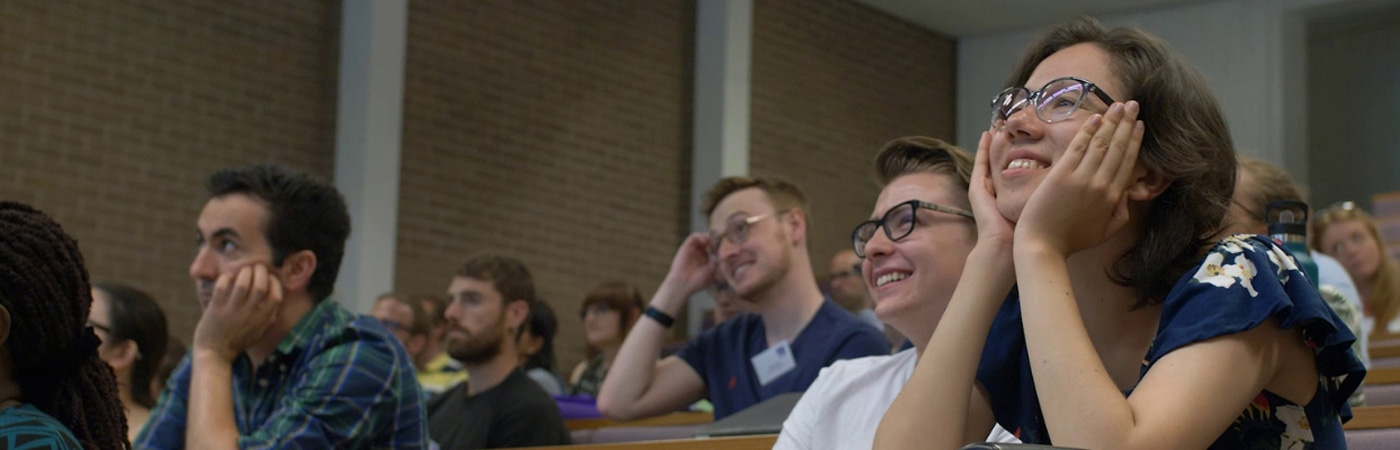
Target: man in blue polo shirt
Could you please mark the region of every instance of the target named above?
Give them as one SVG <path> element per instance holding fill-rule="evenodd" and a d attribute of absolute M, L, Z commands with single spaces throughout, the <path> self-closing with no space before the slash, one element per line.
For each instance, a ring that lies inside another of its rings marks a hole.
<path fill-rule="evenodd" d="M 673 412 L 706 397 L 714 404 L 716 420 L 782 393 L 805 391 L 823 367 L 837 360 L 889 353 L 889 345 L 879 332 L 822 297 L 813 275 L 807 245 L 807 216 L 804 196 L 796 186 L 779 180 L 731 176 L 721 180 L 706 193 L 702 210 L 709 218 L 711 233 L 692 233 L 681 245 L 666 276 L 643 316 L 629 333 L 599 392 L 598 407 L 605 415 L 622 421 Z M 718 279 L 726 281 L 740 298 L 753 301 L 758 313 L 740 315 L 691 340 L 677 355 L 657 361 L 664 336 L 689 297 Z"/>

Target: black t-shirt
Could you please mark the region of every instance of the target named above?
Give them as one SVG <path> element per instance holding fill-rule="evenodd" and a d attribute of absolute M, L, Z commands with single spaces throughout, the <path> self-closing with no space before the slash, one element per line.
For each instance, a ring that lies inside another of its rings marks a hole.
<path fill-rule="evenodd" d="M 427 405 L 429 436 L 445 450 L 560 445 L 570 444 L 570 434 L 564 425 L 556 403 L 541 387 L 517 368 L 496 387 L 473 396 L 467 396 L 467 381 L 430 400 Z"/>

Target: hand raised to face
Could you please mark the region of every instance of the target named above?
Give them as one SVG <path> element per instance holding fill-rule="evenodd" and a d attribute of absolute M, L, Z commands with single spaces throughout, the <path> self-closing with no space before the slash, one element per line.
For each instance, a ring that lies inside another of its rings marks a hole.
<path fill-rule="evenodd" d="M 283 285 L 276 273 L 263 264 L 253 263 L 220 275 L 215 285 L 212 297 L 196 328 L 193 346 L 196 351 L 211 351 L 228 361 L 232 360 L 257 342 L 276 319 L 284 296 Z"/>
<path fill-rule="evenodd" d="M 1000 211 L 996 202 L 996 192 L 991 178 L 992 168 L 990 147 L 992 142 L 992 135 L 990 131 L 984 131 L 980 138 L 970 179 L 968 196 L 978 229 L 978 246 L 993 247 L 1009 251 L 1013 240 L 1014 226 Z"/>
<path fill-rule="evenodd" d="M 673 259 L 670 269 L 663 284 L 674 283 L 680 294 L 686 297 L 699 291 L 710 285 L 716 276 L 717 264 L 710 251 L 710 236 L 705 233 L 691 233 L 682 243 Z"/>
<path fill-rule="evenodd" d="M 1065 257 L 1103 242 L 1128 223 L 1127 193 L 1144 133 L 1143 123 L 1137 120 L 1138 104 L 1134 101 L 1113 104 L 1105 114 L 1092 116 L 1081 128 L 1063 155 L 1028 200 L 1015 231 L 1017 245 L 1030 244 L 1051 250 Z"/>

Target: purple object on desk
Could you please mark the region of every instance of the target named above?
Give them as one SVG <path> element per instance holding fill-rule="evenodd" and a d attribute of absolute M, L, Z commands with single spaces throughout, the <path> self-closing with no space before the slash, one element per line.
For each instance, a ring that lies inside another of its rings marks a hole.
<path fill-rule="evenodd" d="M 562 418 L 566 420 L 573 419 L 589 419 L 602 417 L 596 406 L 596 399 L 585 395 L 556 395 L 551 397 L 553 397 L 559 409 Z"/>

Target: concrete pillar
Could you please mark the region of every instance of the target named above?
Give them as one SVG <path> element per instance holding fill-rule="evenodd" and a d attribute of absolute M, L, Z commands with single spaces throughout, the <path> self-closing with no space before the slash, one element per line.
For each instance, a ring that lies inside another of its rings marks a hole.
<path fill-rule="evenodd" d="M 364 313 L 371 308 L 374 297 L 393 288 L 396 250 L 401 147 L 403 91 L 407 19 L 407 0 L 344 0 L 343 9 L 336 130 L 335 184 L 346 198 L 352 221 L 352 230 L 335 288 L 336 297 L 347 309 Z"/>
<path fill-rule="evenodd" d="M 753 0 L 698 0 L 696 33 L 692 179 L 692 207 L 691 230 L 696 231 L 709 231 L 708 218 L 698 211 L 703 193 L 721 177 L 747 174 L 749 166 L 749 127 Z M 698 331 L 703 319 L 703 311 L 713 307 L 714 302 L 706 291 L 694 296 L 688 304 L 688 329 L 693 335 Z"/>

